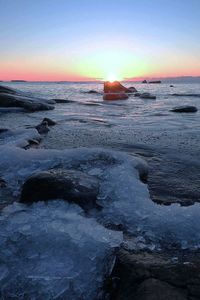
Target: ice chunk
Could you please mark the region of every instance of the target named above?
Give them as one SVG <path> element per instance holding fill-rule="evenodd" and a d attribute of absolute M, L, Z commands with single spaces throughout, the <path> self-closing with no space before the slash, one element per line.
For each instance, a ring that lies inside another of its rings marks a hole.
<path fill-rule="evenodd" d="M 94 219 L 82 216 L 82 210 L 78 207 L 74 205 L 70 205 L 61 201 L 54 201 L 48 204 L 41 202 L 28 207 L 21 204 L 14 204 L 6 208 L 1 215 L 0 238 L 1 239 L 0 258 L 1 262 L 0 266 L 1 274 L 0 280 L 1 284 L 1 296 L 6 299 L 11 299 L 13 294 L 19 299 L 29 298 L 27 299 L 68 299 L 72 300 L 83 299 L 87 300 L 94 299 L 98 299 L 98 295 L 102 288 L 104 276 L 108 274 L 113 265 L 113 260 L 115 256 L 115 249 L 119 246 L 122 241 L 122 233 L 111 231 L 98 224 Z"/>

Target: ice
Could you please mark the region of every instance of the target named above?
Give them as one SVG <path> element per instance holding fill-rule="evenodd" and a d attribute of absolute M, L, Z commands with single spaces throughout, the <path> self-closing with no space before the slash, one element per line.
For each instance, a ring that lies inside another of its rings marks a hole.
<path fill-rule="evenodd" d="M 178 204 L 174 204 L 170 206 L 164 206 L 158 205 L 151 201 L 147 185 L 140 181 L 138 171 L 142 174 L 146 172 L 147 165 L 141 159 L 119 152 L 100 149 L 90 149 L 86 148 L 62 150 L 52 150 L 36 149 L 24 150 L 17 147 L 1 147 L 0 170 L 3 170 L 3 179 L 9 182 L 9 186 L 15 193 L 19 195 L 21 186 L 27 177 L 35 172 L 56 168 L 77 169 L 99 177 L 100 181 L 100 191 L 98 197 L 98 203 L 103 207 L 102 210 L 91 212 L 92 217 L 96 218 L 100 223 L 107 226 L 114 225 L 118 226 L 135 237 L 143 237 L 145 247 L 148 246 L 152 249 L 154 246 L 158 248 L 175 244 L 179 247 L 186 248 L 200 248 L 200 203 L 189 207 L 182 207 Z"/>
<path fill-rule="evenodd" d="M 12 294 L 19 299 L 25 299 L 27 294 L 29 299 L 68 299 L 72 300 L 83 299 L 99 299 L 105 275 L 109 275 L 115 256 L 115 249 L 119 246 L 122 241 L 122 233 L 111 231 L 98 224 L 93 218 L 85 218 L 81 209 L 74 205 L 70 205 L 60 200 L 46 204 L 42 202 L 29 206 L 16 203 L 8 207 L 2 212 L 1 216 L 0 237 L 1 241 L 0 254 L 0 265 L 1 275 L 0 279 L 1 295 L 3 299 L 12 299 Z"/>

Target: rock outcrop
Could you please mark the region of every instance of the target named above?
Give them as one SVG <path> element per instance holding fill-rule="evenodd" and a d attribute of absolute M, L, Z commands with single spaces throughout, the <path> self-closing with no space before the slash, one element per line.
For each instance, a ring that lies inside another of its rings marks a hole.
<path fill-rule="evenodd" d="M 111 82 L 108 81 L 104 83 L 104 93 L 133 93 L 138 91 L 133 87 L 127 88 L 121 84 L 121 83 L 117 81 Z"/>
<path fill-rule="evenodd" d="M 31 97 L 27 95 L 23 94 L 12 89 L 6 87 L 0 86 L 0 107 L 6 108 L 9 107 L 18 107 L 23 108 L 28 111 L 35 112 L 33 111 L 48 110 L 54 109 L 53 103 L 55 105 L 55 101 L 43 99 Z"/>
<path fill-rule="evenodd" d="M 104 93 L 103 98 L 105 100 L 112 100 L 110 101 L 114 100 L 112 101 L 117 100 L 124 100 L 128 99 L 128 95 L 126 93 L 122 92 L 118 93 Z"/>

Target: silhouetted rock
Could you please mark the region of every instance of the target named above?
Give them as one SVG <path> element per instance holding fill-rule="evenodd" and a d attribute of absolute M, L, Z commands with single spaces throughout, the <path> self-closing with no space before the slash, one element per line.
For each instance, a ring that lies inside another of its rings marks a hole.
<path fill-rule="evenodd" d="M 116 100 L 123 100 L 128 99 L 128 95 L 126 93 L 122 93 L 122 92 L 120 93 L 104 93 L 103 98 L 105 100 L 113 101 Z"/>
<path fill-rule="evenodd" d="M 136 93 L 137 91 L 138 90 L 134 87 L 129 87 L 128 89 L 128 93 Z"/>
<path fill-rule="evenodd" d="M 133 87 L 128 88 L 124 87 L 121 83 L 117 81 L 111 82 L 108 81 L 104 83 L 104 93 L 128 93 L 137 92 L 137 90 Z"/>
<path fill-rule="evenodd" d="M 170 85 L 170 87 L 174 87 L 174 85 Z"/>
<path fill-rule="evenodd" d="M 88 90 L 90 91 L 86 91 L 83 93 L 94 94 L 101 94 L 101 93 L 95 90 Z"/>
<path fill-rule="evenodd" d="M 6 128 L 0 128 L 0 134 L 4 133 L 10 130 Z"/>
<path fill-rule="evenodd" d="M 53 99 L 51 100 L 57 103 L 73 103 L 74 101 L 73 100 L 63 99 Z"/>
<path fill-rule="evenodd" d="M 85 210 L 96 207 L 97 206 L 96 202 L 99 190 L 99 182 L 97 178 L 93 176 L 88 175 L 80 171 L 75 170 L 71 170 L 53 169 L 55 170 L 44 171 L 37 174 L 32 175 L 24 184 L 22 188 L 21 198 L 20 202 L 29 203 L 36 202 L 42 200 L 61 199 L 78 204 Z"/>
<path fill-rule="evenodd" d="M 159 80 L 157 81 L 149 81 L 150 84 L 160 84 L 162 82 Z"/>
<path fill-rule="evenodd" d="M 191 113 L 196 112 L 199 110 L 194 106 L 189 106 L 185 105 L 187 106 L 181 106 L 175 107 L 172 109 L 171 110 L 172 112 L 183 113 Z"/>
<path fill-rule="evenodd" d="M 0 93 L 4 93 L 15 94 L 17 93 L 15 90 L 4 86 L 0 86 Z"/>
<path fill-rule="evenodd" d="M 139 96 L 140 98 L 145 99 L 156 99 L 156 96 L 152 95 L 149 93 L 141 93 Z"/>
<path fill-rule="evenodd" d="M 147 80 L 143 80 L 142 83 L 146 84 L 147 82 Z"/>

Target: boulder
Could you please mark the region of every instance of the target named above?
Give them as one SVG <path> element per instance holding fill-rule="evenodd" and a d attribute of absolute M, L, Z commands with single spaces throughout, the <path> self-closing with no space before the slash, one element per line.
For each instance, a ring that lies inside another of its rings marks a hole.
<path fill-rule="evenodd" d="M 61 199 L 78 204 L 84 209 L 86 210 L 97 207 L 96 202 L 99 190 L 99 180 L 95 177 L 76 170 L 71 170 L 53 169 L 55 170 L 44 171 L 33 175 L 27 179 L 22 188 L 21 198 L 20 201 L 24 203 L 29 203 L 36 202 L 42 200 Z"/>
<path fill-rule="evenodd" d="M 104 82 L 104 93 L 133 93 L 138 91 L 133 87 L 128 88 L 124 87 L 121 83 L 117 81 L 112 82 L 106 81 L 108 82 Z"/>
<path fill-rule="evenodd" d="M 191 106 L 187 105 L 189 106 L 185 105 L 187 106 L 181 106 L 175 107 L 171 109 L 172 112 L 185 113 L 190 113 L 197 112 L 198 110 L 195 106 Z"/>
<path fill-rule="evenodd" d="M 156 96 L 152 95 L 149 93 L 143 93 L 139 95 L 140 98 L 145 99 L 156 99 Z"/>
<path fill-rule="evenodd" d="M 103 98 L 105 100 L 112 100 L 110 101 L 119 100 L 123 100 L 128 99 L 128 95 L 125 93 L 104 93 Z"/>
<path fill-rule="evenodd" d="M 45 110 L 50 110 L 54 109 L 54 106 L 48 103 L 48 100 L 39 99 L 31 97 L 14 94 L 5 93 L 1 92 L 3 93 L 0 93 L 0 107 L 20 107 L 32 112 L 36 111 Z"/>
<path fill-rule="evenodd" d="M 142 83 L 147 84 L 147 80 L 143 80 Z"/>

